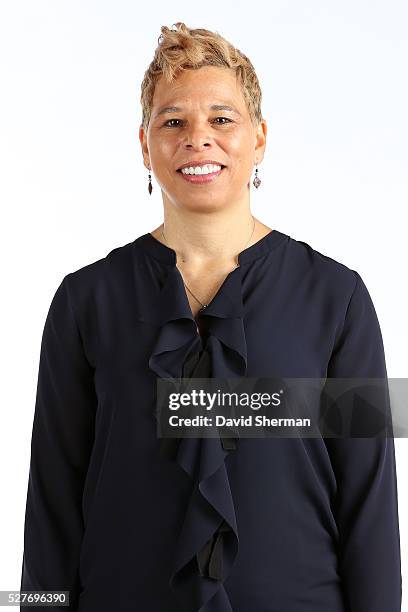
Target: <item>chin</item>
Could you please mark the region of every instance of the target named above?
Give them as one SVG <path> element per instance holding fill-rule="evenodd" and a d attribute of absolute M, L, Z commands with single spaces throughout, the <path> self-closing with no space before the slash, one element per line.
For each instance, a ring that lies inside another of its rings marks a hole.
<path fill-rule="evenodd" d="M 213 212 L 228 207 L 228 198 L 218 198 L 214 196 L 209 196 L 205 197 L 204 195 L 201 197 L 189 198 L 185 200 L 180 198 L 179 202 L 178 207 L 192 212 Z"/>

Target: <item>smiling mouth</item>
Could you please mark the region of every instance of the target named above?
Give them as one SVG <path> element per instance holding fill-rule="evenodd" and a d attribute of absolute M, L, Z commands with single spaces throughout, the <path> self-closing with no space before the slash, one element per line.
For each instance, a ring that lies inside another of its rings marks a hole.
<path fill-rule="evenodd" d="M 213 181 L 217 179 L 226 167 L 227 166 L 221 165 L 221 169 L 214 172 L 209 173 L 205 174 L 184 174 L 179 168 L 177 171 L 185 181 L 194 184 L 205 184 Z"/>
<path fill-rule="evenodd" d="M 226 166 L 221 164 L 217 164 L 221 166 L 221 170 L 223 170 Z M 182 173 L 182 168 L 181 168 L 176 171 L 183 174 L 185 173 Z M 192 174 L 194 175 L 187 175 L 190 176 L 206 176 L 204 175 L 198 175 Z"/>

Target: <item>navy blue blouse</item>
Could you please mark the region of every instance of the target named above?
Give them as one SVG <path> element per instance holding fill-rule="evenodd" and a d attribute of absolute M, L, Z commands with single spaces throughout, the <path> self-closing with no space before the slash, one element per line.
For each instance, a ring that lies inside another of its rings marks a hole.
<path fill-rule="evenodd" d="M 173 250 L 148 233 L 109 252 L 107 256 L 65 276 L 52 299 L 43 332 L 32 438 L 24 537 L 21 590 L 70 590 L 70 608 L 57 607 L 83 612 L 401 612 L 401 571 L 394 438 L 187 438 L 169 443 L 158 437 L 154 413 L 157 377 L 205 376 L 228 377 L 383 377 L 387 376 L 380 326 L 368 291 L 359 273 L 275 229 L 238 255 L 239 266 L 230 273 L 206 309 L 200 313 L 200 330 L 192 313 Z"/>

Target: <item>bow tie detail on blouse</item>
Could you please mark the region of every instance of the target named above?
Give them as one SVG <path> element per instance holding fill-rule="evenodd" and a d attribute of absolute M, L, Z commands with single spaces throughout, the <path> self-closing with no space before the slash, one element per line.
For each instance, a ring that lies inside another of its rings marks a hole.
<path fill-rule="evenodd" d="M 217 580 L 223 580 L 225 577 L 223 573 L 223 559 L 224 533 L 231 533 L 231 528 L 224 519 L 220 526 L 203 548 L 197 553 L 197 558 L 200 574 L 202 576 L 208 577 Z"/>
<path fill-rule="evenodd" d="M 160 453 L 168 459 L 176 462 L 191 478 L 194 484 L 180 533 L 169 583 L 175 593 L 192 612 L 232 612 L 231 604 L 223 584 L 231 569 L 238 552 L 238 530 L 233 500 L 225 460 L 228 454 L 237 449 L 237 439 L 224 429 L 218 437 L 160 439 Z M 159 327 L 149 360 L 149 368 L 162 378 L 232 378 L 245 376 L 247 367 L 247 351 L 243 319 L 241 267 L 236 268 L 229 274 L 211 302 L 200 315 L 202 323 L 202 335 L 200 335 L 188 301 L 181 274 L 173 260 L 168 266 L 155 300 L 141 316 Z M 165 256 L 172 252 L 158 249 Z"/>

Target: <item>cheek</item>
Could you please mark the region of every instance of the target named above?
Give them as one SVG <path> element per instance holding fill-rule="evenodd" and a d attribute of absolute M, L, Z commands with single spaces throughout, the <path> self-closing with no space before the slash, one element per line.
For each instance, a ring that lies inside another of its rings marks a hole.
<path fill-rule="evenodd" d="M 174 169 L 176 165 L 176 157 L 174 153 L 174 148 L 165 142 L 161 142 L 160 145 L 157 144 L 150 149 L 150 156 L 156 177 L 165 180 L 174 175 Z"/>
<path fill-rule="evenodd" d="M 234 160 L 233 172 L 242 177 L 250 177 L 253 167 L 251 160 L 247 155 L 243 156 L 239 154 Z"/>
<path fill-rule="evenodd" d="M 161 162 L 165 162 L 170 163 L 172 156 L 174 147 L 170 145 L 170 143 L 162 139 L 154 145 L 151 149 L 151 153 L 152 157 L 157 159 Z"/>
<path fill-rule="evenodd" d="M 250 154 L 254 147 L 253 140 L 247 134 L 238 136 L 238 135 L 231 138 L 226 145 L 225 150 L 230 157 L 234 165 L 235 165 L 243 170 L 251 165 L 251 154 Z"/>

